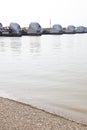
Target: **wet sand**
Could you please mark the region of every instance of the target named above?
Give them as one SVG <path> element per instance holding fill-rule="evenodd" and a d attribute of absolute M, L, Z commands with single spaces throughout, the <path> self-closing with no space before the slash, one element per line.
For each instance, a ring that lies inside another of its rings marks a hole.
<path fill-rule="evenodd" d="M 87 126 L 82 124 L 81 124 L 71 121 L 68 120 L 59 116 L 54 115 L 47 112 L 43 110 L 41 110 L 37 108 L 35 108 L 30 105 L 29 105 L 15 101 L 4 98 L 1 98 L 0 96 L 0 130 L 87 130 Z"/>

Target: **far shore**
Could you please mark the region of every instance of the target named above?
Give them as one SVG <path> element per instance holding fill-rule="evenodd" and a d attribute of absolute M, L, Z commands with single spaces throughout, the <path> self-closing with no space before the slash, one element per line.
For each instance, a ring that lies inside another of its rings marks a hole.
<path fill-rule="evenodd" d="M 77 123 L 73 121 L 68 120 L 64 118 L 47 112 L 43 110 L 41 110 L 30 105 L 19 102 L 5 98 L 0 97 L 0 130 L 87 130 L 87 125 L 82 125 L 84 124 Z"/>
<path fill-rule="evenodd" d="M 0 37 L 15 37 L 28 36 L 36 36 L 49 35 L 62 35 L 67 34 L 65 35 L 70 34 L 68 35 L 75 34 L 86 34 L 87 32 L 74 32 L 76 31 L 72 32 L 66 32 L 66 30 L 64 27 L 61 32 L 58 32 L 51 28 L 42 28 L 42 31 L 39 33 L 35 32 L 31 32 L 31 30 L 29 34 L 28 31 L 29 30 L 28 27 L 25 27 L 21 28 L 21 34 L 20 35 L 11 33 L 9 33 L 9 27 L 5 27 L 4 26 L 3 31 L 4 32 L 0 33 Z M 53 31 L 52 32 L 52 30 L 53 30 Z"/>
<path fill-rule="evenodd" d="M 87 33 L 87 27 L 81 25 L 76 27 L 77 26 L 71 25 L 66 26 L 68 27 L 63 27 L 59 24 L 54 24 L 53 26 L 49 25 L 51 26 L 46 28 L 45 26 L 44 28 L 42 27 L 41 26 L 38 22 L 31 22 L 28 27 L 21 27 L 18 23 L 14 22 L 12 22 L 7 26 L 3 26 L 2 22 L 1 24 L 0 22 L 0 36 L 10 36 L 8 37 L 17 36 L 34 36 L 49 35 L 53 35 L 68 34 L 78 34 L 78 33 L 80 34 Z"/>

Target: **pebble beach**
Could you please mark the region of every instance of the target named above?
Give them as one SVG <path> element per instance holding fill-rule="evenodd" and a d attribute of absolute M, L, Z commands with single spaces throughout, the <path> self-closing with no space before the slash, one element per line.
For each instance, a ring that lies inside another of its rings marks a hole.
<path fill-rule="evenodd" d="M 33 106 L 19 102 L 5 98 L 0 97 L 0 130 L 87 130 L 87 126 L 82 124 L 77 123 L 73 121 L 71 121 L 56 115 L 54 115 L 43 110 L 37 109 L 39 108 L 34 108 Z"/>

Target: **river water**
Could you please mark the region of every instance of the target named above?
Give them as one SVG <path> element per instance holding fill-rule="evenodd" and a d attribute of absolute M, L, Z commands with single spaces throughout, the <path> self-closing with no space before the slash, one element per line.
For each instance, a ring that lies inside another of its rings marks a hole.
<path fill-rule="evenodd" d="M 87 34 L 75 34 L 73 35 L 46 35 L 35 37 L 36 36 L 10 37 L 0 37 L 0 96 L 9 98 L 24 102 L 46 110 L 50 112 L 55 113 L 61 116 L 63 116 L 72 120 L 87 124 Z"/>

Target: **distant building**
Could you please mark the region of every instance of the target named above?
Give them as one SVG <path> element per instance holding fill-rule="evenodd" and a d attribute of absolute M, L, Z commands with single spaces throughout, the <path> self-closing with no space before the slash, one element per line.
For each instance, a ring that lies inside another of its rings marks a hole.
<path fill-rule="evenodd" d="M 85 27 L 84 30 L 85 33 L 87 33 L 87 27 Z"/>
<path fill-rule="evenodd" d="M 69 25 L 65 30 L 64 32 L 67 33 L 75 33 L 75 26 L 71 25 Z"/>
<path fill-rule="evenodd" d="M 76 28 L 76 33 L 84 33 L 85 29 L 85 27 L 83 26 L 79 26 L 77 27 Z"/>
<path fill-rule="evenodd" d="M 2 35 L 2 31 L 3 27 L 2 23 L 0 23 L 0 35 Z"/>
<path fill-rule="evenodd" d="M 54 24 L 53 27 L 53 29 L 57 30 L 59 33 L 62 32 L 62 26 L 59 24 Z"/>
<path fill-rule="evenodd" d="M 59 24 L 54 24 L 52 28 L 50 29 L 50 33 L 55 34 L 61 34 L 62 32 L 62 26 Z"/>
<path fill-rule="evenodd" d="M 2 23 L 0 23 L 0 29 L 4 28 L 3 27 Z"/>
<path fill-rule="evenodd" d="M 10 34 L 13 35 L 21 36 L 22 34 L 21 28 L 19 24 L 17 23 L 10 23 L 9 28 L 10 30 Z"/>
<path fill-rule="evenodd" d="M 39 23 L 35 22 L 33 22 L 29 24 L 28 33 L 30 35 L 41 35 L 42 33 L 42 29 Z"/>

